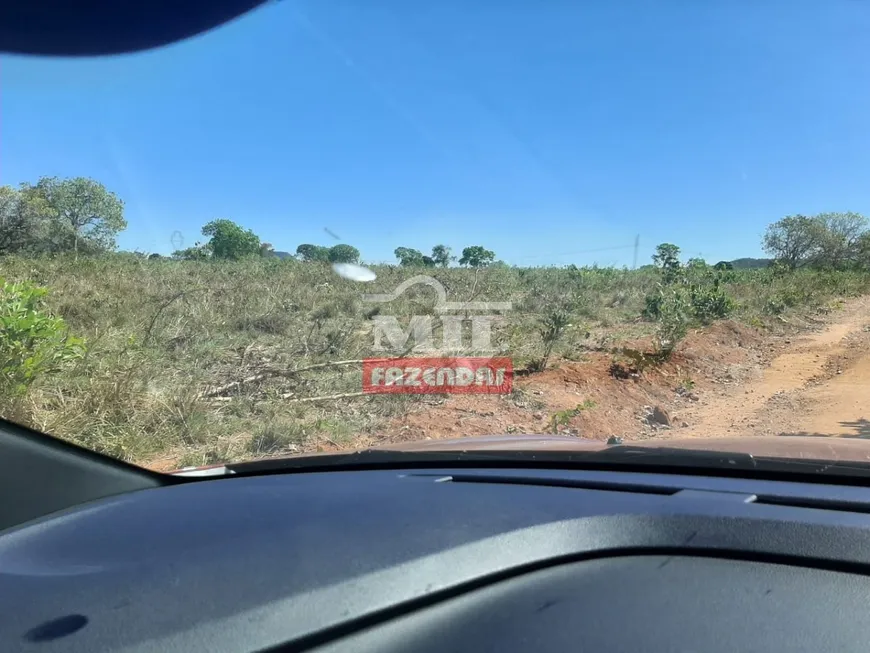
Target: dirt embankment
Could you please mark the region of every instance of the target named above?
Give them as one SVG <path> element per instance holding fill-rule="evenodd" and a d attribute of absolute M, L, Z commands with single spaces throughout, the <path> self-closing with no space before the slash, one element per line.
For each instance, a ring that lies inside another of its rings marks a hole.
<path fill-rule="evenodd" d="M 517 378 L 512 396 L 456 396 L 430 400 L 389 425 L 373 443 L 511 433 L 562 433 L 597 439 L 617 436 L 626 440 L 655 438 L 793 434 L 843 436 L 870 435 L 870 380 L 870 298 L 860 298 L 824 318 L 781 324 L 775 333 L 725 321 L 689 335 L 669 362 L 614 376 L 612 353 L 590 351 L 582 362 L 562 362 L 544 373 Z"/>

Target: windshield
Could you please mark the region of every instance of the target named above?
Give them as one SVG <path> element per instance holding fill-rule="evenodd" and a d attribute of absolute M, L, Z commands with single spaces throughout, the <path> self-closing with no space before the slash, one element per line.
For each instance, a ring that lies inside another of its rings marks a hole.
<path fill-rule="evenodd" d="M 75 59 L 3 56 L 0 146 L 0 416 L 103 453 L 159 471 L 271 457 L 366 449 L 601 447 L 617 442 L 657 447 L 697 447 L 783 456 L 870 458 L 870 325 L 870 194 L 870 4 L 857 2 L 436 2 L 271 2 L 218 29 L 167 47 L 120 56 Z"/>

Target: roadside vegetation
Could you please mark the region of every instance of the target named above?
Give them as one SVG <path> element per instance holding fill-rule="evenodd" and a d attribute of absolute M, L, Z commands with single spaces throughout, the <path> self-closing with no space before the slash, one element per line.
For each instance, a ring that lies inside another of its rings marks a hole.
<path fill-rule="evenodd" d="M 396 264 L 372 266 L 378 279 L 365 285 L 337 277 L 329 264 L 360 261 L 360 252 L 351 245 L 300 244 L 293 255 L 278 251 L 236 222 L 219 218 L 202 227 L 203 241 L 169 256 L 116 251 L 115 238 L 126 227 L 121 200 L 93 180 L 51 178 L 18 188 L 0 187 L 0 415 L 130 461 L 149 461 L 170 452 L 181 464 L 200 464 L 287 452 L 351 446 L 360 434 L 375 434 L 384 422 L 433 397 L 361 396 L 360 360 L 373 355 L 372 319 L 383 311 L 395 316 L 404 327 L 412 315 L 433 315 L 433 290 L 417 286 L 388 305 L 364 303 L 362 293 L 388 293 L 414 274 L 426 274 L 440 280 L 452 301 L 511 301 L 492 339 L 524 373 L 537 374 L 566 360 L 581 361 L 592 351 L 612 354 L 614 376 L 660 363 L 673 354 L 689 331 L 729 318 L 763 329 L 799 313 L 827 312 L 844 298 L 866 294 L 870 288 L 870 239 L 865 218 L 856 214 L 787 217 L 769 226 L 762 243 L 771 260 L 754 260 L 749 266 L 682 258 L 677 244 L 659 244 L 650 264 L 637 270 L 576 266 L 527 268 L 504 265 L 485 246 L 471 245 L 456 253 L 437 243 L 428 253 L 405 247 L 396 248 Z M 594 407 L 579 403 L 576 412 Z"/>

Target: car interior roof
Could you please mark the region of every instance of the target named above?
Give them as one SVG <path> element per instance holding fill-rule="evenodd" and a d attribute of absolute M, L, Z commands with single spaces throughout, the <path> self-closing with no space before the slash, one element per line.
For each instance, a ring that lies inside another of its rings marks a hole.
<path fill-rule="evenodd" d="M 264 0 L 153 0 L 133 2 L 119 2 L 115 0 L 44 0 L 37 2 L 26 0 L 13 0 L 0 3 L 0 51 L 6 54 L 73 57 L 126 54 L 161 47 L 196 35 L 222 25 L 263 4 Z"/>

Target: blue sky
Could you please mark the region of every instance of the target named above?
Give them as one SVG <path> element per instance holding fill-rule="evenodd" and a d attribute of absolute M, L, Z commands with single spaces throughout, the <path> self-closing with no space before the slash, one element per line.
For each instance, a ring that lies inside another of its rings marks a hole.
<path fill-rule="evenodd" d="M 335 244 L 325 227 L 360 249 L 366 261 L 392 260 L 395 247 L 486 245 L 507 262 L 522 264 L 632 264 L 634 236 L 640 234 L 640 263 L 646 263 L 656 243 L 668 241 L 709 260 L 761 255 L 759 239 L 766 225 L 787 214 L 847 210 L 870 213 L 870 3 L 854 0 L 665 0 L 661 1 L 475 0 L 414 3 L 401 0 L 282 0 L 208 34 L 164 49 L 122 57 L 86 60 L 3 58 L 0 62 L 0 183 L 13 184 L 47 175 L 95 177 L 125 200 L 129 229 L 118 239 L 121 248 L 170 253 L 175 230 L 191 245 L 203 224 L 217 217 L 233 218 L 279 248 L 293 251 L 299 243 Z"/>

